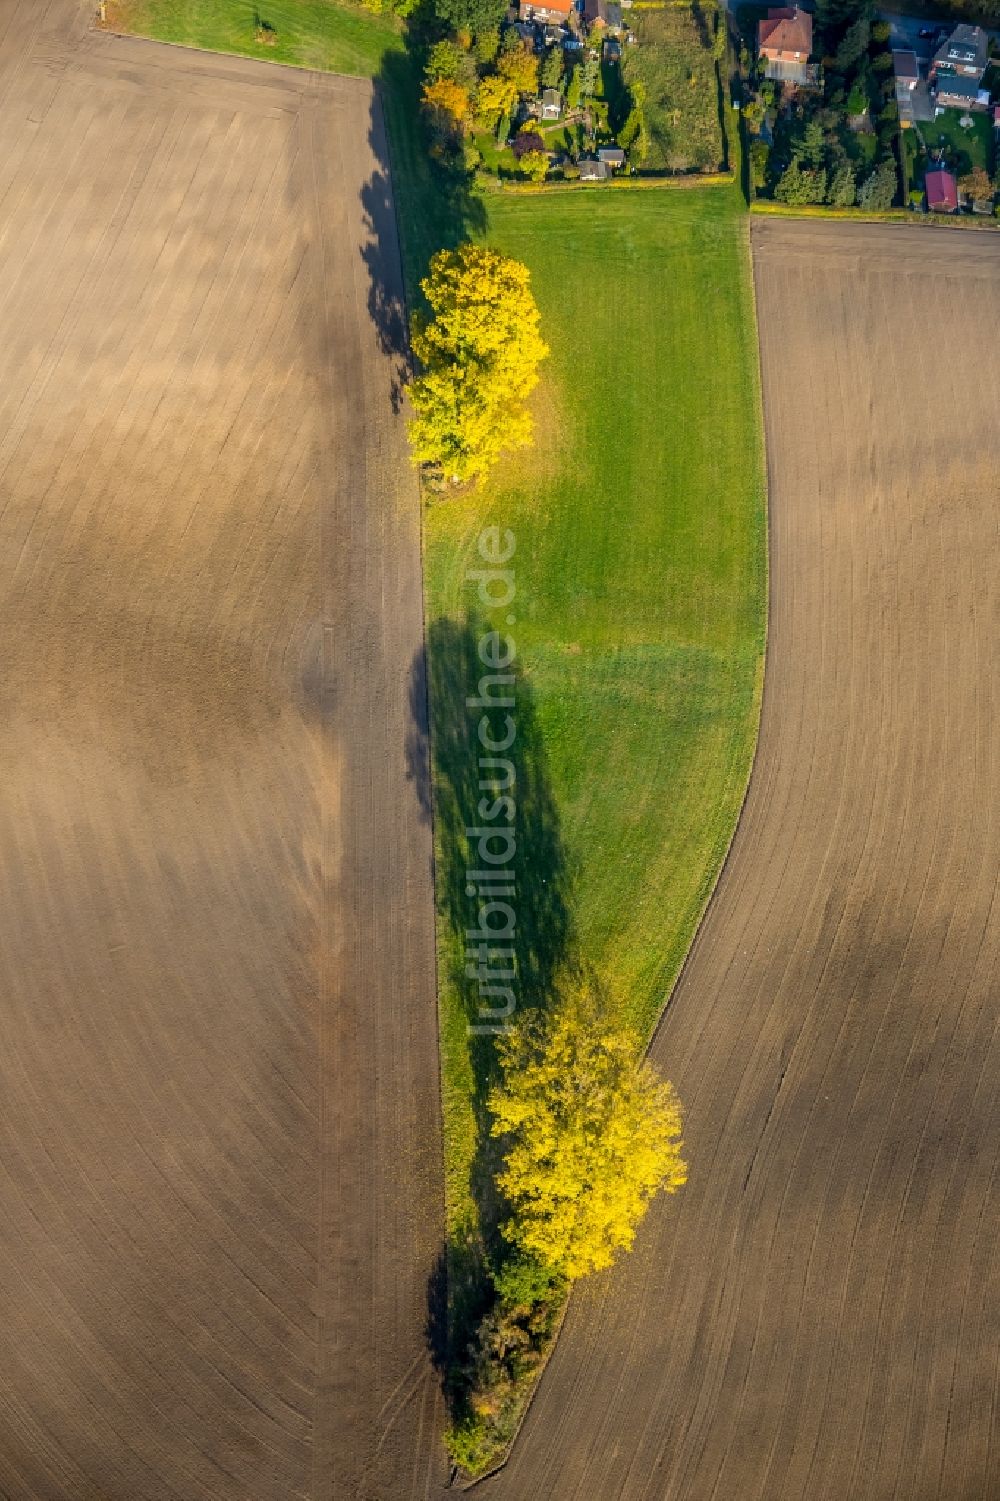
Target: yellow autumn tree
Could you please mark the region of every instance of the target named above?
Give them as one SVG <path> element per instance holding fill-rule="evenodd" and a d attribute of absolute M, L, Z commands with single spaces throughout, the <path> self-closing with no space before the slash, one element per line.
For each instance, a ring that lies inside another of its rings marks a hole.
<path fill-rule="evenodd" d="M 444 483 L 477 482 L 484 477 L 503 452 L 531 443 L 532 421 L 523 401 L 538 382 L 538 366 L 549 350 L 540 336 L 540 315 L 531 290 L 528 269 L 514 259 L 468 242 L 451 251 L 441 251 L 432 258 L 429 275 L 421 284 L 432 316 L 416 315 L 412 323 L 412 346 L 422 370 L 409 389 L 415 414 L 409 429 L 415 463 L 430 466 Z"/>
<path fill-rule="evenodd" d="M 465 121 L 470 113 L 471 103 L 469 92 L 463 85 L 453 79 L 443 77 L 424 85 L 422 100 L 425 108 L 433 114 L 443 118 L 454 128 L 460 127 Z"/>
<path fill-rule="evenodd" d="M 498 1041 L 502 1078 L 490 1095 L 493 1135 L 505 1140 L 505 1164 L 497 1182 L 513 1210 L 503 1234 L 517 1248 L 571 1280 L 610 1266 L 619 1252 L 629 1249 L 650 1202 L 658 1191 L 675 1192 L 686 1180 L 686 1166 L 681 1157 L 681 1107 L 671 1085 L 661 1080 L 648 1062 L 636 1067 L 637 1037 L 609 1021 L 592 987 L 579 985 L 546 1014 L 530 1013 Z"/>
<path fill-rule="evenodd" d="M 512 114 L 518 99 L 518 89 L 513 81 L 499 74 L 490 74 L 481 80 L 477 95 L 477 113 L 481 122 L 490 129 L 494 129 L 501 118 Z"/>
<path fill-rule="evenodd" d="M 537 92 L 539 72 L 539 59 L 529 45 L 525 44 L 500 56 L 497 65 L 498 74 L 513 83 L 519 94 Z"/>

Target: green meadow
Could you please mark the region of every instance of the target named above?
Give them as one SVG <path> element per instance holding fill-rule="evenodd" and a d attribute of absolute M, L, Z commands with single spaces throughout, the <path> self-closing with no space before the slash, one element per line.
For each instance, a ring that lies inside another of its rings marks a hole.
<path fill-rule="evenodd" d="M 766 620 L 765 488 L 747 218 L 735 188 L 710 187 L 686 192 L 578 190 L 543 195 L 489 196 L 485 239 L 529 265 L 551 355 L 535 398 L 536 447 L 513 460 L 481 494 L 428 503 L 425 561 L 437 814 L 444 1084 L 450 1228 L 460 1241 L 475 1238 L 481 1209 L 489 1220 L 490 1151 L 481 1107 L 491 1071 L 492 1039 L 466 1032 L 479 1007 L 478 984 L 465 973 L 461 934 L 475 922 L 476 902 L 466 895 L 464 828 L 475 812 L 476 720 L 464 703 L 481 673 L 475 642 L 493 626 L 516 645 L 517 897 L 518 1004 L 543 1004 L 553 979 L 566 967 L 596 971 L 615 1006 L 645 1042 L 670 993 L 727 850 L 743 798 L 756 738 Z M 485 610 L 467 574 L 477 567 L 476 541 L 485 526 L 513 534 L 516 599 L 508 609 Z"/>

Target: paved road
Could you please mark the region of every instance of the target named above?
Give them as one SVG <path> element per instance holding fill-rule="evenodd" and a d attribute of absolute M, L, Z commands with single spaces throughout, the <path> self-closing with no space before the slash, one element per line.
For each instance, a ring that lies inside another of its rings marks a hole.
<path fill-rule="evenodd" d="M 425 810 L 418 498 L 397 403 L 400 274 L 381 116 L 370 86 L 94 34 L 85 0 L 0 0 L 0 758 L 0 1278 L 4 1356 L 0 1369 L 0 1495 L 9 1501 L 406 1501 L 431 1494 L 443 1477 L 438 1387 L 424 1348 L 426 1290 L 440 1244 L 442 1213 L 430 830 Z"/>

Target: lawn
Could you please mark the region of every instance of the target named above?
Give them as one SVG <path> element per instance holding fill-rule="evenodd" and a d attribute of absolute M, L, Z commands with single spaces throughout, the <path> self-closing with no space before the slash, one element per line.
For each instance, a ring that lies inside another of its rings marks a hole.
<path fill-rule="evenodd" d="M 488 622 L 510 632 L 517 644 L 517 904 L 521 1005 L 540 1001 L 561 963 L 581 963 L 596 970 L 639 1035 L 648 1038 L 683 961 L 736 822 L 755 740 L 765 622 L 765 506 L 755 332 L 745 214 L 733 188 L 708 188 L 689 194 L 590 191 L 540 197 L 489 198 L 488 240 L 528 263 L 552 354 L 537 401 L 538 445 L 479 496 L 430 503 L 426 525 L 426 583 L 438 811 L 440 933 L 449 1223 L 459 1243 L 488 1209 L 489 1145 L 481 1138 L 481 1098 L 491 1068 L 490 1039 L 468 1038 L 467 1018 L 475 1019 L 476 985 L 464 976 L 461 938 L 475 910 L 465 892 L 463 827 L 474 817 L 476 752 L 465 702 L 477 675 L 475 640 Z M 515 537 L 516 605 L 488 615 L 466 578 L 482 528 L 495 524 Z"/>
<path fill-rule="evenodd" d="M 991 173 L 993 165 L 993 135 L 991 114 L 987 113 L 972 113 L 973 127 L 964 130 L 958 123 L 963 116 L 961 110 L 947 109 L 942 115 L 920 127 L 928 148 L 932 152 L 943 146 L 947 162 L 960 177 L 975 167 L 982 167 Z"/>
<path fill-rule="evenodd" d="M 995 154 L 991 116 L 983 113 L 973 113 L 974 127 L 963 130 L 959 123 L 961 112 L 950 109 L 933 121 L 920 126 L 919 131 L 912 129 L 901 133 L 907 158 L 911 188 L 923 191 L 925 175 L 931 164 L 928 152 L 936 156 L 943 149 L 945 164 L 960 178 L 975 167 L 984 167 L 992 176 Z M 921 138 L 926 144 L 927 150 L 922 149 Z"/>
<path fill-rule="evenodd" d="M 262 58 L 275 62 L 364 77 L 377 75 L 387 52 L 402 49 L 401 27 L 393 17 L 376 15 L 357 6 L 339 4 L 333 0 L 233 0 L 109 0 L 108 26 L 178 44 Z"/>

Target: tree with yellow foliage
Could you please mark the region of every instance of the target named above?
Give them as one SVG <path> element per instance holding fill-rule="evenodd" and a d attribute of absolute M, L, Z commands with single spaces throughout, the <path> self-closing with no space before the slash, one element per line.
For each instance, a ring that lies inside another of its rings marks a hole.
<path fill-rule="evenodd" d="M 455 130 L 460 129 L 468 118 L 471 108 L 471 102 L 468 90 L 459 82 L 451 78 L 441 77 L 424 85 L 422 100 L 424 107 L 433 115 Z"/>
<path fill-rule="evenodd" d="M 538 365 L 549 352 L 540 335 L 540 315 L 530 288 L 529 272 L 523 264 L 487 248 L 466 243 L 454 250 L 438 252 L 431 261 L 429 276 L 420 283 L 433 316 L 415 315 L 412 328 L 412 347 L 422 370 L 409 389 L 415 415 L 408 428 L 415 462 L 432 468 L 444 483 L 479 482 L 503 452 L 531 443 L 533 421 L 523 402 L 538 382 Z"/>
<path fill-rule="evenodd" d="M 477 97 L 477 113 L 480 120 L 487 128 L 494 129 L 501 118 L 511 115 L 518 100 L 518 90 L 516 84 L 510 79 L 498 74 L 486 75 L 480 82 Z"/>
<path fill-rule="evenodd" d="M 502 1233 L 510 1243 L 571 1281 L 610 1266 L 618 1253 L 631 1247 L 637 1227 L 657 1191 L 675 1192 L 686 1180 L 686 1166 L 680 1156 L 681 1109 L 671 1084 L 661 1081 L 648 1061 L 636 1068 L 637 1038 L 608 1020 L 591 986 L 579 985 L 546 1014 L 531 1012 L 498 1041 L 503 1080 L 491 1091 L 492 1134 L 505 1140 L 505 1166 L 497 1180 L 513 1212 Z"/>
<path fill-rule="evenodd" d="M 539 59 L 527 43 L 518 48 L 502 54 L 497 63 L 498 74 L 513 83 L 519 94 L 536 93 L 538 88 Z"/>
<path fill-rule="evenodd" d="M 549 164 L 547 153 L 540 150 L 532 150 L 525 153 L 520 157 L 519 164 L 520 171 L 531 180 L 537 183 L 543 182 L 548 172 Z"/>

